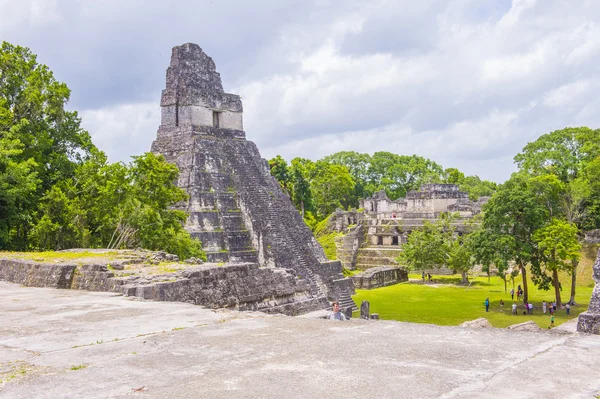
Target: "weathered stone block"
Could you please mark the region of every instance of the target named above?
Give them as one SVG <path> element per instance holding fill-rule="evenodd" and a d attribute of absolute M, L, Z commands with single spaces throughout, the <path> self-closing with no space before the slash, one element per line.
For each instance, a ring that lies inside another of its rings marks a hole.
<path fill-rule="evenodd" d="M 593 276 L 595 281 L 595 285 L 587 312 L 581 313 L 578 318 L 577 330 L 585 333 L 600 334 L 600 249 L 598 252 L 597 258 L 593 266 Z"/>

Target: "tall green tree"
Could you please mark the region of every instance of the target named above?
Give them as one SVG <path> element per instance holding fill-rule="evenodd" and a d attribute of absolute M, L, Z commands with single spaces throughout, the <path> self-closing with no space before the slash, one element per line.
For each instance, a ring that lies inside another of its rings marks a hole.
<path fill-rule="evenodd" d="M 80 120 L 76 112 L 66 111 L 65 106 L 69 99 L 70 91 L 65 84 L 57 81 L 47 66 L 38 63 L 36 57 L 29 49 L 3 42 L 0 48 L 0 138 L 19 139 L 22 145 L 21 152 L 13 155 L 14 162 L 30 162 L 28 167 L 34 172 L 39 180 L 35 192 L 30 193 L 27 203 L 27 209 L 23 209 L 21 214 L 28 214 L 15 225 L 15 221 L 0 220 L 0 225 L 5 227 L 10 226 L 10 231 L 4 232 L 4 236 L 9 238 L 9 243 L 4 243 L 3 248 L 26 249 L 28 245 L 28 235 L 31 224 L 35 222 L 35 209 L 40 198 L 56 183 L 73 176 L 76 166 L 88 158 L 93 147 L 89 134 L 80 127 Z"/>
<path fill-rule="evenodd" d="M 291 161 L 290 172 L 290 180 L 292 188 L 292 199 L 294 203 L 300 210 L 302 216 L 304 219 L 306 210 L 313 211 L 313 203 L 310 183 L 309 180 L 308 172 L 304 164 L 297 158 L 296 158 Z"/>
<path fill-rule="evenodd" d="M 311 184 L 312 199 L 314 199 L 315 207 L 320 220 L 325 218 L 337 208 L 347 209 L 351 206 L 355 205 L 357 199 L 352 196 L 355 184 L 353 179 L 348 170 L 345 166 L 329 164 L 323 161 L 317 161 Z"/>
<path fill-rule="evenodd" d="M 32 201 L 40 183 L 36 170 L 37 165 L 32 158 L 23 160 L 21 156 L 23 152 L 23 144 L 9 132 L 0 133 L 0 248 L 12 249 L 13 235 L 21 236 L 25 233 L 19 230 L 25 228 L 33 216 L 32 210 L 35 205 Z M 13 131 L 19 129 L 13 127 Z"/>
<path fill-rule="evenodd" d="M 532 176 L 553 176 L 564 185 L 558 190 L 559 196 L 559 208 L 552 216 L 560 214 L 567 222 L 576 224 L 579 229 L 591 229 L 600 228 L 600 218 L 594 210 L 600 208 L 599 193 L 592 190 L 592 185 L 589 179 L 590 175 L 585 172 L 600 156 L 600 130 L 593 130 L 586 127 L 577 127 L 558 130 L 541 136 L 533 142 L 527 144 L 521 152 L 515 156 L 515 160 L 520 170 Z M 576 282 L 578 260 L 573 260 L 570 303 L 575 304 Z"/>
<path fill-rule="evenodd" d="M 269 160 L 269 165 L 271 174 L 277 180 L 284 192 L 290 194 L 290 185 L 291 185 L 289 168 L 286 161 L 279 155 Z"/>
<path fill-rule="evenodd" d="M 553 219 L 551 223 L 535 232 L 533 238 L 540 250 L 542 263 L 547 271 L 551 272 L 552 276 L 552 282 L 555 292 L 556 303 L 560 308 L 561 304 L 560 284 L 558 274 L 559 271 L 573 272 L 572 267 L 573 262 L 579 260 L 581 247 L 577 239 L 578 229 L 574 224 L 558 219 Z"/>
<path fill-rule="evenodd" d="M 498 190 L 484 207 L 483 227 L 499 241 L 506 245 L 503 251 L 508 259 L 515 262 L 519 269 L 523 278 L 524 303 L 528 301 L 527 264 L 535 264 L 538 260 L 537 248 L 533 239 L 533 235 L 536 230 L 544 226 L 548 219 L 548 211 L 528 187 L 528 176 L 522 173 L 514 173 L 509 180 L 500 186 Z"/>
<path fill-rule="evenodd" d="M 471 232 L 460 235 L 456 228 L 454 215 L 444 214 L 434 222 L 425 221 L 422 229 L 414 230 L 408 237 L 408 242 L 403 245 L 403 250 L 398 259 L 401 263 L 409 265 L 412 269 L 425 269 L 445 266 L 461 274 L 463 284 L 468 282 L 468 272 L 474 265 L 474 260 L 471 241 L 473 236 Z"/>
<path fill-rule="evenodd" d="M 184 211 L 178 210 L 177 206 L 187 199 L 187 193 L 175 185 L 178 173 L 177 167 L 166 162 L 163 157 L 148 153 L 134 158 L 132 163 L 125 165 L 121 163 L 108 163 L 103 153 L 97 151 L 91 159 L 79 166 L 73 179 L 66 180 L 50 189 L 43 199 L 41 207 L 42 216 L 32 231 L 32 236 L 39 249 L 61 249 L 75 247 L 130 248 L 141 247 L 153 250 L 164 250 L 184 258 L 193 256 L 204 258 L 200 242 L 192 239 L 182 226 L 188 217 Z"/>

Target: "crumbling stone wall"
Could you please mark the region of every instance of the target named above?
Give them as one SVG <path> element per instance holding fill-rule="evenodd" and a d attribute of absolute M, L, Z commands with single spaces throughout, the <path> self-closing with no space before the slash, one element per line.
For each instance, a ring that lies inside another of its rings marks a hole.
<path fill-rule="evenodd" d="M 593 273 L 595 285 L 590 301 L 590 303 L 587 311 L 579 315 L 578 320 L 577 330 L 581 332 L 596 334 L 600 334 L 600 249 L 598 252 L 597 258 L 593 266 Z"/>
<path fill-rule="evenodd" d="M 386 286 L 396 284 L 401 282 L 408 281 L 408 273 L 407 269 L 398 267 L 384 267 L 377 267 L 369 269 L 359 274 L 353 275 L 352 278 L 355 288 L 360 289 L 372 289 Z"/>
<path fill-rule="evenodd" d="M 227 308 L 239 310 L 254 310 L 293 315 L 325 308 L 329 305 L 325 297 L 314 297 L 311 292 L 310 282 L 298 278 L 294 270 L 279 268 L 260 268 L 257 264 L 249 263 L 230 264 L 222 266 L 206 265 L 191 267 L 179 272 L 162 275 L 121 277 L 109 269 L 108 263 L 102 264 L 86 264 L 82 265 L 41 263 L 29 260 L 0 259 L 0 280 L 22 284 L 28 286 L 115 292 L 149 300 L 187 302 L 212 308 Z"/>
<path fill-rule="evenodd" d="M 592 244 L 599 244 L 600 242 L 600 229 L 596 229 L 598 230 L 593 230 L 585 232 L 585 235 L 584 242 Z"/>
<path fill-rule="evenodd" d="M 59 265 L 55 265 L 15 259 L 0 259 L 0 280 L 21 284 L 26 286 L 39 287 L 64 288 L 70 288 L 74 277 L 77 266 L 69 264 Z"/>

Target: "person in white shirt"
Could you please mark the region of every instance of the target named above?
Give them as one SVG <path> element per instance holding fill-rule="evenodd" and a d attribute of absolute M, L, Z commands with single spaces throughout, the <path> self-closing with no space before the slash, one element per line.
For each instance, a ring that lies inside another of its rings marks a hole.
<path fill-rule="evenodd" d="M 332 307 L 332 312 L 328 317 L 329 320 L 336 320 L 345 321 L 347 320 L 345 316 L 341 311 L 338 301 L 334 301 Z"/>
<path fill-rule="evenodd" d="M 516 316 L 517 312 L 517 307 L 516 302 L 513 302 L 512 307 L 512 314 L 515 314 Z"/>

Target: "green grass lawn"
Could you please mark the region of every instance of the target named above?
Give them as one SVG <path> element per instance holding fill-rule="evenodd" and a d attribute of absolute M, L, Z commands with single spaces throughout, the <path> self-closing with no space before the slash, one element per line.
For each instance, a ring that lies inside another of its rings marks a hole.
<path fill-rule="evenodd" d="M 540 291 L 529 281 L 529 299 L 534 305 L 534 315 L 523 315 L 524 308 L 522 304 L 518 309 L 518 315 L 512 315 L 510 293 L 512 285 L 508 285 L 508 292 L 504 293 L 504 282 L 498 277 L 491 277 L 489 283 L 487 277 L 479 277 L 469 278 L 472 283 L 470 287 L 457 285 L 461 277 L 447 276 L 433 276 L 436 284 L 417 284 L 409 282 L 372 290 L 358 290 L 353 299 L 359 307 L 363 300 L 369 300 L 371 313 L 378 313 L 382 319 L 442 325 L 458 325 L 462 322 L 484 317 L 495 327 L 504 327 L 514 324 L 531 320 L 535 321 L 541 328 L 549 327 L 549 314 L 543 316 L 541 304 L 543 300 L 550 302 L 554 299 L 554 291 Z M 555 317 L 555 326 L 575 317 L 587 309 L 593 287 L 587 279 L 577 289 L 576 300 L 579 305 L 571 308 L 571 316 L 567 316 L 564 309 L 557 309 Z M 570 295 L 570 280 L 563 278 L 562 301 L 568 300 Z M 486 313 L 484 303 L 487 296 L 490 300 L 490 311 Z M 515 288 L 522 283 L 521 275 L 515 279 Z M 420 280 L 420 275 L 415 274 L 408 277 Z M 501 298 L 504 302 L 504 308 L 500 307 L 499 302 Z"/>

